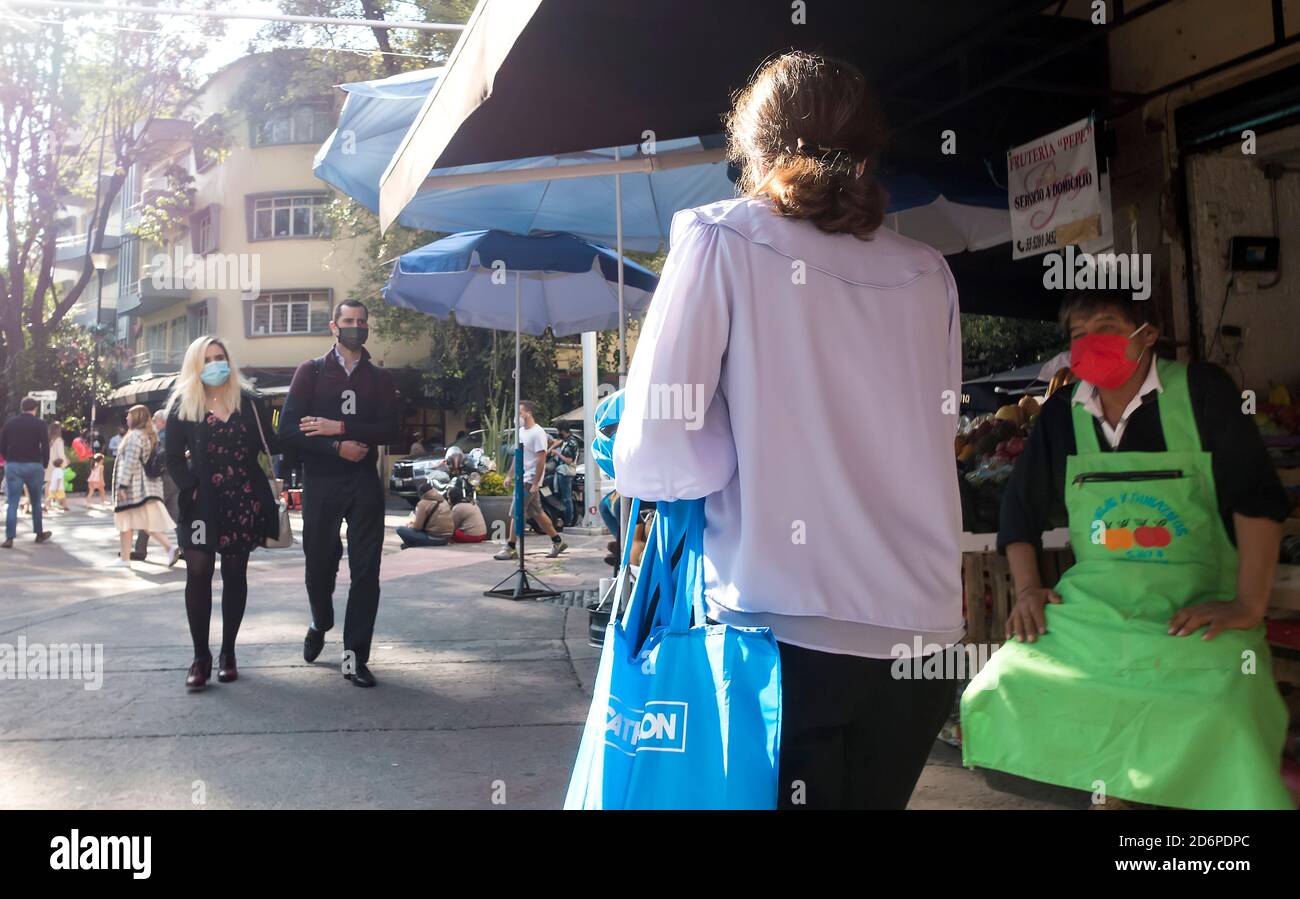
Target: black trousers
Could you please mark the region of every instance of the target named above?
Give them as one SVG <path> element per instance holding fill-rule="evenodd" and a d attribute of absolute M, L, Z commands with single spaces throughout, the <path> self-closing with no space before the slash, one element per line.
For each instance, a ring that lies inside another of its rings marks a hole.
<path fill-rule="evenodd" d="M 329 631 L 334 625 L 333 595 L 339 563 L 342 555 L 341 524 L 347 522 L 348 557 L 351 583 L 346 607 L 343 638 L 344 651 L 351 650 L 358 665 L 368 663 L 380 592 L 379 573 L 385 528 L 383 487 L 376 471 L 367 467 L 355 474 L 328 476 L 306 474 L 302 497 L 303 527 L 302 541 L 306 562 L 306 584 L 314 626 L 319 631 Z"/>
<path fill-rule="evenodd" d="M 782 724 L 778 804 L 780 808 L 905 809 L 935 740 L 952 707 L 958 683 L 951 679 L 896 679 L 891 672 L 895 659 L 876 659 L 817 651 L 779 642 L 782 668 Z"/>

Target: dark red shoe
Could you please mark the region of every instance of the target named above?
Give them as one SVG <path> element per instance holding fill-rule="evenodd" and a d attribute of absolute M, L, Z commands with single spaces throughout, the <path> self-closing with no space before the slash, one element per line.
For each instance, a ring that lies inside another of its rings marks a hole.
<path fill-rule="evenodd" d="M 223 653 L 218 656 L 218 667 L 217 678 L 219 682 L 226 683 L 236 681 L 238 676 L 235 657 L 233 653 L 228 655 Z"/>
<path fill-rule="evenodd" d="M 191 691 L 198 691 L 205 688 L 210 677 L 212 664 L 210 659 L 205 660 L 195 659 L 189 669 L 185 683 L 187 688 Z"/>

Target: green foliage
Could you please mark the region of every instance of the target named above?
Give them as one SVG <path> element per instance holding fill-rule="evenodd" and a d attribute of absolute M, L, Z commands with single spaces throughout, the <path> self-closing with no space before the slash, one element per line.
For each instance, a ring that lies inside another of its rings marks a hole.
<path fill-rule="evenodd" d="M 961 314 L 963 379 L 976 378 L 1039 361 L 1062 351 L 1069 345 L 1057 323 L 975 314 Z"/>
<path fill-rule="evenodd" d="M 479 496 L 503 496 L 511 494 L 511 490 L 506 487 L 503 475 L 496 471 L 484 473 L 477 491 Z"/>
<path fill-rule="evenodd" d="M 172 163 L 162 171 L 166 181 L 165 189 L 146 195 L 134 233 L 144 242 L 159 246 L 167 246 L 180 240 L 188 231 L 188 218 L 193 209 L 196 191 L 193 185 L 194 179 L 185 168 Z"/>

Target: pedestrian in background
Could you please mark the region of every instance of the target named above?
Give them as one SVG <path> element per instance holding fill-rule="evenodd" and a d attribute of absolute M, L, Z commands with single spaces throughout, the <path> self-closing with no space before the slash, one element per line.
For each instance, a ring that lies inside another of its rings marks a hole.
<path fill-rule="evenodd" d="M 163 501 L 168 513 L 174 521 L 179 521 L 179 514 L 177 506 L 177 488 L 168 468 L 163 471 L 161 477 L 163 488 Z M 167 421 L 167 413 L 165 408 L 154 413 L 152 419 L 155 430 L 158 436 L 159 447 L 165 454 L 167 439 L 166 431 Z M 140 531 L 137 535 L 134 550 L 130 557 L 134 561 L 146 561 L 149 536 L 148 531 Z"/>
<path fill-rule="evenodd" d="M 104 458 L 103 453 L 94 453 L 87 481 L 87 494 L 86 503 L 88 507 L 94 500 L 101 504 L 108 501 L 105 493 Z"/>
<path fill-rule="evenodd" d="M 153 426 L 150 410 L 145 405 L 135 405 L 128 410 L 127 422 L 130 428 L 120 444 L 113 471 L 115 505 L 115 522 L 120 538 L 120 556 L 109 568 L 130 568 L 131 542 L 134 531 L 147 531 L 167 552 L 167 567 L 175 565 L 180 548 L 173 545 L 166 535 L 176 527 L 164 504 L 161 472 L 150 475 L 151 461 L 158 446 L 158 438 Z"/>
<path fill-rule="evenodd" d="M 127 433 L 127 427 L 124 425 L 119 425 L 116 432 L 110 439 L 108 445 L 108 452 L 110 456 L 116 458 L 119 454 L 121 444 Z"/>
<path fill-rule="evenodd" d="M 230 682 L 238 678 L 235 644 L 247 603 L 247 562 L 252 551 L 279 533 L 278 505 L 269 481 L 258 462 L 258 454 L 279 452 L 264 403 L 252 392 L 219 337 L 201 336 L 187 350 L 171 396 L 166 404 L 167 466 L 177 488 L 178 523 L 177 538 L 184 552 L 187 572 L 185 592 L 186 613 L 195 653 L 184 683 L 192 691 L 203 689 L 211 676 L 212 660 L 209 643 L 213 580 L 218 554 L 221 559 L 222 593 L 222 639 L 217 668 L 217 681 Z"/>
<path fill-rule="evenodd" d="M 62 469 L 68 462 L 62 432 L 62 425 L 58 422 L 50 422 L 48 426 L 49 461 L 46 468 L 47 487 L 42 507 L 44 511 L 50 511 L 52 500 L 57 500 L 62 510 L 67 511 L 66 500 L 63 494 L 63 484 Z M 55 493 L 61 494 L 55 497 Z"/>
<path fill-rule="evenodd" d="M 9 419 L 0 431 L 0 458 L 5 459 L 5 483 L 7 499 L 6 533 L 2 548 L 12 549 L 16 533 L 19 502 L 25 487 L 31 499 L 30 505 L 36 542 L 43 543 L 53 535 L 43 529 L 42 513 L 41 509 L 46 467 L 49 461 L 48 429 L 44 422 L 36 415 L 40 403 L 32 397 L 22 399 L 20 414 Z"/>

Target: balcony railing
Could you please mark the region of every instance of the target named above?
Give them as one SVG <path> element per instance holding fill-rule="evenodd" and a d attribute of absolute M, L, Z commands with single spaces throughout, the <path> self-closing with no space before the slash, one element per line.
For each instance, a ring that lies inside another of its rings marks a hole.
<path fill-rule="evenodd" d="M 172 351 L 153 349 L 138 353 L 125 365 L 118 368 L 115 373 L 115 380 L 120 382 L 139 377 L 158 376 L 177 373 L 184 356 L 184 351 Z"/>

